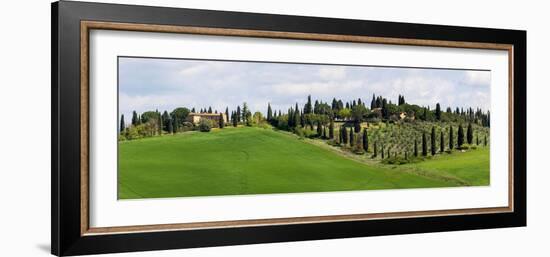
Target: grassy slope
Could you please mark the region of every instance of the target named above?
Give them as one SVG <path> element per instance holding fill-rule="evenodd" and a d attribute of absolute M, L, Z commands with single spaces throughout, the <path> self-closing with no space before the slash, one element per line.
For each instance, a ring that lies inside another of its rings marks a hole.
<path fill-rule="evenodd" d="M 376 165 L 367 165 L 336 154 L 326 149 L 298 140 L 294 136 L 265 129 L 251 128 L 229 128 L 208 133 L 193 132 L 174 135 L 123 142 L 119 143 L 119 199 L 137 198 L 249 194 L 354 190 L 454 186 L 460 185 L 452 180 L 443 180 L 432 177 L 421 176 L 399 168 Z M 442 168 L 447 164 L 441 162 Z"/>
<path fill-rule="evenodd" d="M 476 186 L 489 185 L 489 170 L 490 166 L 489 149 L 488 147 L 481 147 L 477 149 L 464 152 L 455 151 L 451 154 L 447 154 L 439 155 L 430 160 L 422 162 L 404 165 L 403 168 L 411 168 L 416 171 L 424 171 L 441 176 L 453 177 L 462 181 L 467 185 Z"/>

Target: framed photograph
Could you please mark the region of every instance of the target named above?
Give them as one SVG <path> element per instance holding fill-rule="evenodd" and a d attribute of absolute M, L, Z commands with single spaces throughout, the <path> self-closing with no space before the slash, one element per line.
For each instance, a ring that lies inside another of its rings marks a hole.
<path fill-rule="evenodd" d="M 74 255 L 368 236 L 526 226 L 526 35 L 525 31 L 215 11 L 61 1 L 52 4 L 52 254 Z"/>

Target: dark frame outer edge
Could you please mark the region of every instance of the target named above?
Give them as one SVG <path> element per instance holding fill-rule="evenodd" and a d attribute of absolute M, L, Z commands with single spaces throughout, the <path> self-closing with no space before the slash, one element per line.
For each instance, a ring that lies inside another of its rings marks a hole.
<path fill-rule="evenodd" d="M 231 245 L 357 237 L 495 228 L 526 226 L 526 35 L 526 31 L 458 27 L 448 26 L 366 21 L 325 18 L 199 10 L 62 1 L 52 4 L 52 122 L 52 232 L 52 255 L 74 255 Z M 287 31 L 294 32 L 359 35 L 461 41 L 506 43 L 514 45 L 514 192 L 515 211 L 511 213 L 483 214 L 380 220 L 358 221 L 214 229 L 209 229 L 87 236 L 80 236 L 80 155 L 80 109 L 79 38 L 80 20 L 90 20 L 175 25 Z"/>

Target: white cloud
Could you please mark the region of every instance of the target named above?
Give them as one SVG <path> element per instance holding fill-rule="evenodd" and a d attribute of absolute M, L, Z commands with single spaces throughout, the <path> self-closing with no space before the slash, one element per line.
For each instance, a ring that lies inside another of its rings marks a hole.
<path fill-rule="evenodd" d="M 491 81 L 491 73 L 486 71 L 467 71 L 465 72 L 466 76 L 466 81 L 467 83 L 472 85 L 489 86 Z"/>
<path fill-rule="evenodd" d="M 300 96 L 314 95 L 318 97 L 321 96 L 325 96 L 329 95 L 333 96 L 342 95 L 357 89 L 360 89 L 364 84 L 364 82 L 358 81 L 344 81 L 342 82 L 322 82 L 300 83 L 287 83 L 277 84 L 273 86 L 274 92 L 279 95 Z"/>
<path fill-rule="evenodd" d="M 345 79 L 346 75 L 346 71 L 344 67 L 340 66 L 324 66 L 319 69 L 319 77 L 325 80 L 340 80 Z"/>

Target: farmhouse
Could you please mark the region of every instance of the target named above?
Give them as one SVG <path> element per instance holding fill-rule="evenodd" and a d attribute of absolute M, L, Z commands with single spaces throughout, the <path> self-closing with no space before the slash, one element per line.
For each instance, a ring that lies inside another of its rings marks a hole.
<path fill-rule="evenodd" d="M 187 117 L 187 121 L 197 124 L 199 123 L 201 119 L 208 119 L 213 121 L 217 123 L 219 121 L 220 117 L 220 113 L 189 113 Z M 225 114 L 226 113 L 221 113 L 222 116 L 224 120 L 224 122 L 228 122 L 227 118 Z"/>

